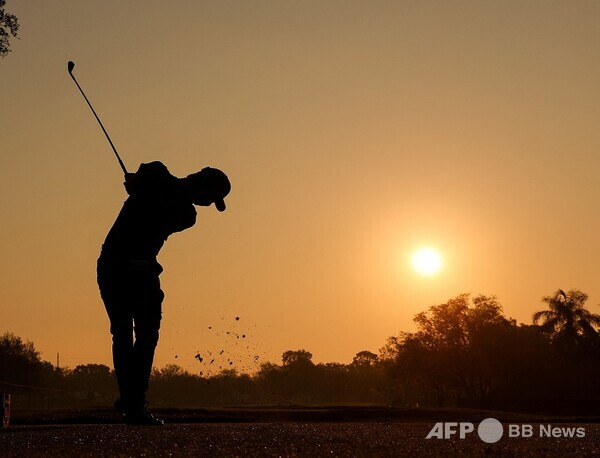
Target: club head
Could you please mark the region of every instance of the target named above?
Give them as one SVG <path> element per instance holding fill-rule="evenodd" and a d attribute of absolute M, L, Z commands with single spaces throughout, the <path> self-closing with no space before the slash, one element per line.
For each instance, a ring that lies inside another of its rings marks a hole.
<path fill-rule="evenodd" d="M 74 69 L 75 63 L 72 61 L 68 61 L 68 72 L 71 73 L 72 73 L 73 69 Z"/>

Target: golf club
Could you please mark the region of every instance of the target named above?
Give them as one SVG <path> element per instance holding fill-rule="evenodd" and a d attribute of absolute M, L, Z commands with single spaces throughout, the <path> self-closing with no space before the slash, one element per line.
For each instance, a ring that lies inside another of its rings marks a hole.
<path fill-rule="evenodd" d="M 73 61 L 68 61 L 68 71 L 71 77 L 77 86 L 83 96 L 103 131 L 108 140 L 110 144 L 125 175 L 127 175 L 128 172 L 116 149 L 111 140 L 107 132 L 102 123 L 91 104 L 72 72 L 74 68 L 75 64 Z"/>

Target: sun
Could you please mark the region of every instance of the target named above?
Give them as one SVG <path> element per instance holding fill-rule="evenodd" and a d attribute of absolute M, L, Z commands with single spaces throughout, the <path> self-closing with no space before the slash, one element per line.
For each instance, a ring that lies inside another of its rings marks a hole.
<path fill-rule="evenodd" d="M 417 273 L 424 276 L 432 276 L 438 273 L 442 266 L 442 257 L 437 249 L 429 247 L 421 247 L 412 255 L 412 266 Z"/>

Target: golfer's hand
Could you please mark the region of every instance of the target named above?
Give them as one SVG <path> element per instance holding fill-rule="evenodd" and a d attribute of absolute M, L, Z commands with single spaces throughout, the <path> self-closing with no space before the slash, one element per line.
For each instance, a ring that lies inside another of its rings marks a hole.
<path fill-rule="evenodd" d="M 128 173 L 126 174 L 125 175 L 125 179 L 124 186 L 128 194 L 130 195 L 133 193 L 135 186 L 135 173 Z"/>

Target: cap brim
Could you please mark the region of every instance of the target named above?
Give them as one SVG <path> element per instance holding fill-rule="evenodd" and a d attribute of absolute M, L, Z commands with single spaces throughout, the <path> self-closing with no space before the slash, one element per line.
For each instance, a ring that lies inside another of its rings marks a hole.
<path fill-rule="evenodd" d="M 214 201 L 215 206 L 219 212 L 221 212 L 225 211 L 226 207 L 224 200 Z"/>

